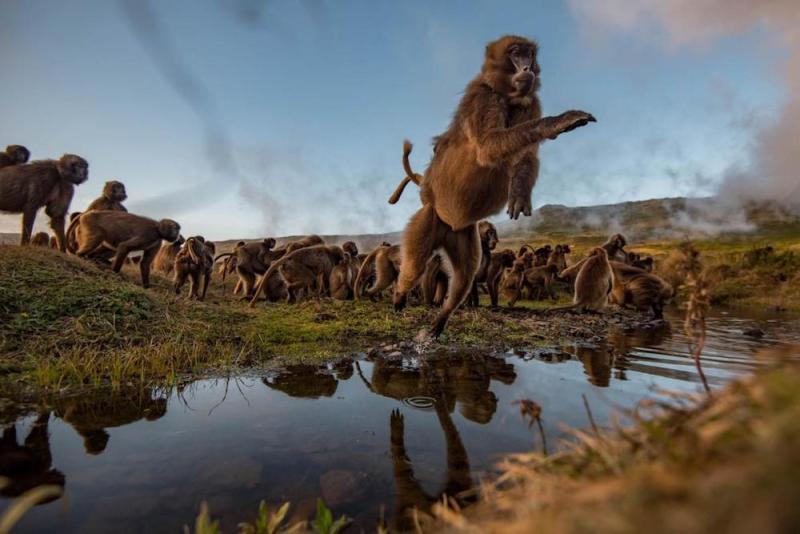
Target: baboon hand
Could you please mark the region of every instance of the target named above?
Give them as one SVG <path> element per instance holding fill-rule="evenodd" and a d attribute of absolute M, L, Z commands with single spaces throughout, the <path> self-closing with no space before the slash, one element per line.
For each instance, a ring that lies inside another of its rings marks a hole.
<path fill-rule="evenodd" d="M 571 110 L 554 117 L 547 117 L 541 120 L 546 121 L 546 126 L 548 133 L 547 137 L 550 139 L 556 139 L 561 134 L 586 125 L 590 122 L 596 122 L 595 117 L 591 114 L 583 111 L 575 110 Z"/>
<path fill-rule="evenodd" d="M 507 212 L 511 220 L 518 220 L 520 213 L 524 214 L 526 216 L 532 216 L 532 204 L 530 195 L 523 192 L 516 192 L 512 190 L 509 195 Z"/>

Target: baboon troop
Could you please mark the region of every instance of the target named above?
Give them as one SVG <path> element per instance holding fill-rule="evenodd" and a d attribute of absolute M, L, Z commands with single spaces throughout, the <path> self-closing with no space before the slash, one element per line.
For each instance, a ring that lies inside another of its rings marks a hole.
<path fill-rule="evenodd" d="M 539 174 L 538 145 L 596 120 L 590 113 L 575 110 L 544 118 L 539 98 L 540 76 L 536 42 L 517 36 L 505 36 L 487 45 L 479 74 L 469 82 L 446 131 L 434 138 L 432 158 L 423 175 L 413 172 L 409 159 L 414 145 L 404 140 L 402 162 L 405 175 L 388 201 L 396 204 L 410 182 L 418 186 L 421 205 L 407 225 L 400 244 L 382 243 L 369 252 L 350 240 L 336 246 L 315 234 L 296 238 L 279 245 L 273 236 L 250 242 L 240 241 L 219 255 L 214 244 L 197 234 L 184 240 L 178 223 L 170 219 L 155 220 L 128 212 L 123 203 L 128 197 L 123 182 L 106 181 L 102 193 L 82 212 L 73 212 L 65 233 L 65 220 L 75 187 L 88 179 L 88 162 L 79 156 L 66 154 L 59 159 L 28 162 L 30 152 L 22 145 L 9 145 L 0 155 L 0 211 L 22 214 L 21 244 L 56 248 L 120 271 L 130 252 L 141 251 L 139 266 L 142 286 L 149 287 L 151 265 L 161 276 L 171 276 L 176 295 L 189 279 L 189 299 L 204 301 L 216 262 L 222 281 L 235 272 L 238 278 L 233 292 L 252 307 L 260 300 L 293 303 L 305 298 L 342 300 L 381 299 L 388 288 L 394 310 L 400 312 L 410 303 L 441 307 L 428 331 L 433 338 L 441 335 L 452 313 L 465 302 L 472 307 L 480 306 L 481 292 L 486 292 L 492 309 L 498 307 L 502 295 L 510 308 L 524 300 L 557 300 L 557 291 L 573 291 L 573 305 L 550 309 L 600 313 L 609 302 L 648 311 L 661 319 L 665 302 L 673 296 L 673 288 L 654 272 L 654 258 L 625 250 L 628 241 L 618 233 L 569 266 L 570 244 L 525 244 L 495 252 L 499 239 L 497 228 L 486 219 L 504 210 L 511 219 L 532 215 L 531 195 Z M 40 232 L 32 237 L 34 217 L 44 207 L 55 235 Z"/>

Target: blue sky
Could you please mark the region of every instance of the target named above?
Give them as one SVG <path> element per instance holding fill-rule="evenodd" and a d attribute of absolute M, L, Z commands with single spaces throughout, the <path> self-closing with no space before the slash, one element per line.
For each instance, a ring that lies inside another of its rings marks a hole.
<path fill-rule="evenodd" d="M 385 202 L 403 174 L 400 159 L 404 137 L 416 143 L 411 164 L 421 173 L 430 157 L 430 139 L 444 130 L 467 82 L 478 72 L 486 42 L 513 32 L 539 40 L 544 112 L 552 115 L 575 107 L 593 112 L 598 122 L 541 147 L 542 171 L 534 195 L 534 204 L 586 205 L 656 197 L 713 194 L 729 169 L 747 165 L 757 127 L 773 119 L 786 98 L 777 67 L 787 52 L 765 38 L 757 25 L 696 46 L 664 46 L 660 30 L 595 31 L 572 4 L 548 1 L 475 2 L 304 2 L 244 0 L 150 2 L 158 34 L 142 33 L 137 0 L 58 1 L 29 0 L 0 2 L 0 70 L 2 77 L 0 144 L 25 144 L 37 160 L 76 152 L 90 161 L 90 180 L 77 189 L 72 209 L 81 209 L 99 193 L 105 180 L 118 179 L 127 185 L 130 210 L 157 218 L 178 219 L 187 235 L 201 233 L 213 239 L 304 233 L 357 233 L 399 230 L 420 203 L 413 189 L 395 207 Z M 17 231 L 19 217 L 0 216 L 1 231 Z"/>

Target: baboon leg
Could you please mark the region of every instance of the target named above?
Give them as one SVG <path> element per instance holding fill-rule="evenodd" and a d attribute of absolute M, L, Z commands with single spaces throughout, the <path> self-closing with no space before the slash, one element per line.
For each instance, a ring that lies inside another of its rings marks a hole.
<path fill-rule="evenodd" d="M 90 257 L 94 253 L 99 251 L 105 248 L 102 243 L 102 237 L 96 236 L 91 236 L 92 238 L 83 243 L 83 245 L 76 250 L 76 255 L 83 258 Z"/>
<path fill-rule="evenodd" d="M 453 232 L 447 236 L 444 242 L 444 248 L 450 259 L 453 269 L 448 289 L 448 295 L 441 311 L 433 323 L 431 333 L 434 337 L 438 337 L 442 332 L 451 314 L 464 300 L 469 292 L 479 265 L 480 257 L 480 241 L 476 224 L 457 232 Z"/>
<path fill-rule="evenodd" d="M 55 234 L 59 250 L 66 253 L 65 221 L 65 215 L 61 215 L 63 216 L 51 217 L 50 221 L 50 225 L 53 230 Z"/>
<path fill-rule="evenodd" d="M 187 273 L 181 270 L 176 269 L 174 276 L 174 286 L 175 294 L 179 296 L 182 286 L 186 283 Z"/>
<path fill-rule="evenodd" d="M 508 303 L 508 308 L 513 308 L 518 300 L 521 298 L 521 289 L 517 288 L 511 297 Z"/>
<path fill-rule="evenodd" d="M 211 273 L 207 272 L 203 275 L 203 284 L 202 293 L 200 297 L 201 301 L 205 299 L 207 292 L 207 291 L 211 276 Z"/>
<path fill-rule="evenodd" d="M 198 272 L 191 272 L 189 276 L 189 285 L 190 283 L 189 292 L 189 298 L 191 299 L 198 298 L 199 276 Z"/>
<path fill-rule="evenodd" d="M 395 311 L 401 310 L 406 306 L 408 292 L 416 286 L 424 273 L 427 262 L 437 245 L 437 236 L 441 222 L 431 205 L 425 205 L 413 215 L 405 231 L 403 239 L 401 267 L 393 298 Z"/>
<path fill-rule="evenodd" d="M 437 280 L 435 286 L 435 291 L 432 302 L 433 306 L 438 307 L 442 306 L 447 294 L 448 283 L 442 280 Z"/>
<path fill-rule="evenodd" d="M 26 209 L 23 213 L 21 233 L 21 238 L 20 245 L 29 245 L 32 234 L 33 226 L 35 218 L 37 211 L 36 209 Z"/>
<path fill-rule="evenodd" d="M 151 266 L 154 259 L 158 252 L 160 246 L 158 243 L 157 245 L 148 249 L 144 250 L 140 263 L 140 274 L 143 287 L 148 289 L 149 285 L 149 278 Z"/>
<path fill-rule="evenodd" d="M 237 280 L 237 281 L 233 290 L 233 294 L 235 295 L 239 294 L 242 290 L 243 288 L 243 284 L 241 279 Z"/>
<path fill-rule="evenodd" d="M 500 277 L 499 274 L 492 279 L 488 280 L 487 287 L 489 294 L 492 308 L 496 308 L 498 305 L 498 297 L 499 281 Z"/>
<path fill-rule="evenodd" d="M 469 293 L 469 297 L 467 303 L 469 307 L 476 308 L 478 307 L 479 303 L 478 284 L 475 282 L 473 282 L 471 289 Z"/>
<path fill-rule="evenodd" d="M 119 273 L 130 251 L 129 245 L 125 242 L 118 244 L 116 253 L 112 267 L 112 272 Z"/>

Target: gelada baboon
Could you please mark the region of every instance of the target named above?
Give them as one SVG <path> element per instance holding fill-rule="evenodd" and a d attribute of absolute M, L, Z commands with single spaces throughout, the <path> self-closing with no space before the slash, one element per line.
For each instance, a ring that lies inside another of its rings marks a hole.
<path fill-rule="evenodd" d="M 577 310 L 581 312 L 587 311 L 598 312 L 604 309 L 608 302 L 609 296 L 614 286 L 614 275 L 605 249 L 601 247 L 596 247 L 589 252 L 588 256 L 583 262 L 576 278 L 572 305 L 553 308 L 547 311 Z"/>
<path fill-rule="evenodd" d="M 37 232 L 33 237 L 31 241 L 31 245 L 34 246 L 44 247 L 48 247 L 50 243 L 50 237 L 48 233 L 44 232 Z"/>
<path fill-rule="evenodd" d="M 154 259 L 152 267 L 157 272 L 167 275 L 171 274 L 174 268 L 175 260 L 178 254 L 186 240 L 183 235 L 179 235 L 177 239 L 172 242 L 162 243 Z"/>
<path fill-rule="evenodd" d="M 481 255 L 480 260 L 469 297 L 468 304 L 473 307 L 478 307 L 479 301 L 478 284 L 487 282 L 488 269 L 491 259 L 491 252 L 495 249 L 498 242 L 498 237 L 496 229 L 494 225 L 487 221 L 480 221 L 478 224 L 478 231 L 480 239 L 481 251 Z"/>
<path fill-rule="evenodd" d="M 102 195 L 91 202 L 86 211 L 106 210 L 127 212 L 127 209 L 121 203 L 127 199 L 125 185 L 118 181 L 109 181 L 104 184 Z M 66 235 L 67 239 L 67 249 L 74 254 L 77 250 L 77 243 L 74 235 L 81 212 L 75 212 L 70 215 L 70 223 L 68 227 Z M 106 254 L 100 254 L 107 258 L 111 258 Z"/>
<path fill-rule="evenodd" d="M 596 120 L 584 111 L 569 111 L 559 116 L 541 118 L 541 109 L 537 95 L 539 66 L 536 60 L 537 45 L 530 40 L 514 36 L 506 36 L 487 45 L 482 72 L 468 85 L 447 131 L 437 138 L 433 157 L 420 185 L 423 206 L 411 219 L 404 233 L 402 266 L 394 297 L 395 309 L 405 308 L 408 292 L 416 286 L 434 250 L 441 247 L 449 257 L 453 270 L 446 303 L 432 325 L 431 333 L 435 338 L 442 332 L 450 315 L 462 302 L 470 290 L 480 259 L 480 248 L 476 222 L 499 212 L 507 202 L 510 217 L 517 218 L 521 212 L 530 216 L 531 193 L 538 171 L 538 143 Z"/>
<path fill-rule="evenodd" d="M 508 306 L 513 308 L 515 304 L 522 296 L 522 290 L 525 278 L 525 271 L 533 266 L 534 257 L 533 253 L 529 252 L 514 260 L 511 269 L 506 273 L 505 277 L 502 281 L 502 291 L 508 299 Z"/>
<path fill-rule="evenodd" d="M 639 253 L 627 252 L 625 263 L 632 266 L 637 267 L 644 270 L 648 272 L 652 272 L 653 268 L 653 258 L 649 257 L 643 258 Z"/>
<path fill-rule="evenodd" d="M 8 145 L 4 152 L 0 152 L 0 168 L 27 163 L 30 156 L 30 151 L 25 146 L 19 145 Z"/>
<path fill-rule="evenodd" d="M 349 299 L 352 292 L 353 275 L 352 264 L 354 261 L 349 252 L 345 251 L 342 259 L 332 270 L 329 279 L 330 296 L 334 299 L 339 300 L 345 300 Z"/>
<path fill-rule="evenodd" d="M 372 265 L 374 262 L 375 281 L 373 285 L 367 289 L 365 294 L 371 299 L 375 301 L 380 292 L 392 285 L 396 281 L 400 271 L 401 261 L 401 249 L 400 245 L 393 245 L 389 246 L 381 245 L 371 252 L 362 263 L 354 284 L 354 290 L 357 300 L 362 296 L 362 286 L 366 281 L 372 269 Z"/>
<path fill-rule="evenodd" d="M 180 225 L 173 220 L 165 219 L 158 221 L 125 212 L 115 211 L 93 211 L 82 214 L 76 230 L 76 237 L 79 245 L 77 255 L 84 258 L 106 248 L 113 249 L 115 253 L 112 269 L 115 273 L 119 273 L 126 258 L 130 252 L 139 250 L 143 252 L 140 268 L 142 284 L 145 288 L 149 287 L 149 277 L 151 264 L 160 247 L 162 240 L 175 241 L 179 237 Z"/>
<path fill-rule="evenodd" d="M 204 300 L 213 269 L 214 257 L 213 247 L 200 236 L 194 236 L 187 239 L 177 254 L 174 260 L 174 289 L 176 294 L 180 294 L 181 289 L 188 277 L 190 279 L 189 298 L 193 299 Z M 202 281 L 202 291 L 199 290 Z"/>
<path fill-rule="evenodd" d="M 250 299 L 255 286 L 257 276 L 263 274 L 274 260 L 284 256 L 286 248 L 272 251 L 276 243 L 275 239 L 270 237 L 256 242 L 247 243 L 239 241 L 232 252 L 223 253 L 216 256 L 215 261 L 224 258 L 228 259 L 236 258 L 232 260 L 239 278 L 233 293 L 237 294 L 244 288 L 244 298 Z"/>
<path fill-rule="evenodd" d="M 0 212 L 23 213 L 21 242 L 24 246 L 29 243 L 36 214 L 39 209 L 44 206 L 46 214 L 50 217 L 50 225 L 56 236 L 59 248 L 63 253 L 66 249 L 65 228 L 65 219 L 74 191 L 74 186 L 81 184 L 88 179 L 88 163 L 80 156 L 66 154 L 58 160 L 42 160 L 24 164 L 5 167 L 0 170 Z"/>
<path fill-rule="evenodd" d="M 236 266 L 236 260 L 237 258 L 235 252 L 231 253 L 225 253 L 223 257 L 223 261 L 220 265 L 218 272 L 221 274 L 222 280 L 224 282 L 228 274 L 235 272 Z M 244 241 L 238 241 L 234 247 L 234 250 L 239 247 L 243 246 L 247 243 Z M 215 259 L 215 263 L 219 258 L 219 257 Z"/>
<path fill-rule="evenodd" d="M 614 234 L 608 238 L 608 239 L 601 247 L 606 251 L 609 261 L 618 261 L 625 262 L 627 258 L 627 254 L 624 248 L 627 244 L 626 239 L 620 234 Z"/>
<path fill-rule="evenodd" d="M 250 307 L 254 306 L 271 276 L 278 272 L 285 281 L 288 293 L 287 302 L 295 302 L 301 292 L 314 290 L 318 298 L 327 293 L 327 284 L 334 266 L 342 261 L 345 253 L 340 246 L 315 245 L 287 252 L 284 256 L 272 263 L 259 281 L 250 303 Z"/>
<path fill-rule="evenodd" d="M 615 280 L 615 285 L 611 295 L 612 302 L 622 307 L 630 306 L 640 311 L 651 309 L 656 319 L 662 319 L 664 304 L 675 295 L 672 286 L 661 278 L 653 274 L 643 273 L 634 276 L 623 282 L 618 276 Z"/>
<path fill-rule="evenodd" d="M 491 302 L 492 307 L 498 307 L 499 286 L 505 269 L 512 268 L 516 257 L 514 251 L 510 249 L 505 249 L 498 252 L 492 252 L 486 276 L 486 283 Z"/>
<path fill-rule="evenodd" d="M 535 261 L 533 267 L 525 271 L 525 279 L 523 283 L 524 287 L 527 288 L 530 298 L 541 299 L 543 295 L 548 296 L 554 300 L 557 299 L 553 288 L 553 284 L 558 276 L 558 273 L 566 269 L 566 262 L 565 255 L 569 247 L 564 248 L 562 245 L 556 245 L 548 259 L 546 265 L 541 266 L 537 266 Z M 534 298 L 534 291 L 537 293 Z"/>

